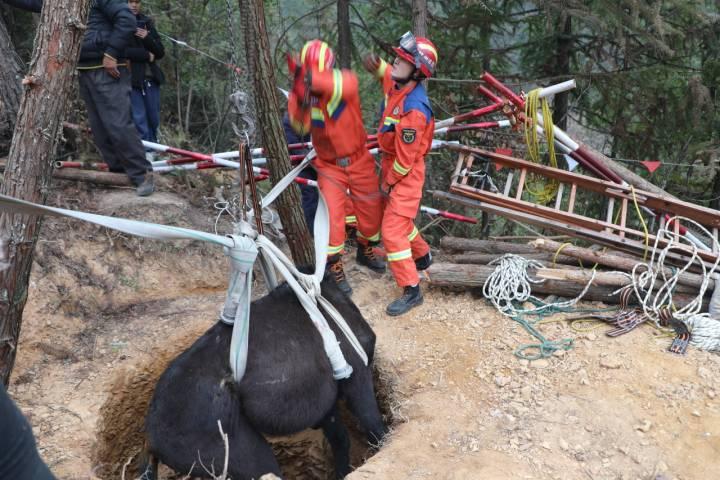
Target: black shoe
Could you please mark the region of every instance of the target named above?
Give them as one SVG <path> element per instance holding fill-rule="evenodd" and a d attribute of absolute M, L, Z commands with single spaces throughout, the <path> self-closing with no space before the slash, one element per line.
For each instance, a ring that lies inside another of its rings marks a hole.
<path fill-rule="evenodd" d="M 339 260 L 329 264 L 329 270 L 332 277 L 335 281 L 340 290 L 344 293 L 349 296 L 352 294 L 352 289 L 346 278 L 343 267 L 342 261 Z"/>
<path fill-rule="evenodd" d="M 359 244 L 358 243 L 356 259 L 357 263 L 366 267 L 377 273 L 384 273 L 386 270 L 385 262 L 377 255 L 375 253 L 372 246 Z"/>
<path fill-rule="evenodd" d="M 420 271 L 425 270 L 431 266 L 433 262 L 431 251 L 427 253 L 427 254 L 415 260 L 416 270 Z"/>
<path fill-rule="evenodd" d="M 419 285 L 413 286 L 408 286 L 404 287 L 403 295 L 398 299 L 389 304 L 386 310 L 386 313 L 391 316 L 397 316 L 405 313 L 414 307 L 423 304 L 423 296 Z"/>
<path fill-rule="evenodd" d="M 155 190 L 154 180 L 152 172 L 147 172 L 142 182 L 137 186 L 136 190 L 136 194 L 143 197 L 152 195 Z"/>

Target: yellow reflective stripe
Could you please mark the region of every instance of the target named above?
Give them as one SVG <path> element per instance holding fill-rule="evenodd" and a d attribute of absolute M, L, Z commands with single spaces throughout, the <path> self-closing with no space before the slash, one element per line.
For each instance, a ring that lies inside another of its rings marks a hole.
<path fill-rule="evenodd" d="M 327 105 L 327 109 L 329 116 L 333 117 L 332 116 L 339 105 L 342 99 L 343 80 L 341 71 L 337 70 L 333 70 L 333 75 L 334 79 L 333 84 L 333 94 L 330 100 Z"/>
<path fill-rule="evenodd" d="M 324 72 L 325 62 L 325 56 L 327 52 L 327 44 L 324 42 L 322 42 L 320 50 L 319 58 L 319 62 L 320 62 L 318 67 L 320 72 Z"/>
<path fill-rule="evenodd" d="M 384 120 L 384 125 L 388 126 L 389 125 L 398 124 L 400 121 L 400 119 L 396 119 L 392 117 L 386 116 Z"/>
<path fill-rule="evenodd" d="M 350 223 L 356 223 L 357 221 L 357 217 L 353 215 L 354 216 L 346 216 L 345 218 L 345 222 L 349 224 Z"/>
<path fill-rule="evenodd" d="M 316 107 L 312 107 L 311 116 L 312 120 L 319 120 L 324 122 L 324 117 L 323 113 L 321 109 Z"/>
<path fill-rule="evenodd" d="M 422 47 L 421 45 L 422 49 L 427 49 L 431 51 L 432 51 L 436 58 L 438 57 L 437 52 L 437 50 L 430 45 L 428 44 L 423 44 Z M 420 48 L 420 46 L 418 47 Z"/>
<path fill-rule="evenodd" d="M 376 242 L 380 240 L 380 233 L 379 231 L 373 235 L 369 237 L 364 235 L 360 232 L 358 230 L 357 235 L 361 238 L 372 242 Z"/>
<path fill-rule="evenodd" d="M 328 255 L 333 255 L 341 253 L 344 249 L 344 244 L 343 244 L 336 246 L 328 245 L 327 254 Z"/>
<path fill-rule="evenodd" d="M 411 249 L 407 249 L 399 252 L 392 253 L 388 252 L 387 255 L 387 260 L 390 262 L 399 261 L 407 259 L 409 259 L 412 257 L 411 253 Z"/>
<path fill-rule="evenodd" d="M 399 174 L 403 176 L 407 175 L 410 170 L 409 168 L 405 168 L 399 163 L 397 159 L 395 159 L 393 166 L 393 170 Z"/>
<path fill-rule="evenodd" d="M 305 64 L 305 59 L 308 47 L 309 47 L 310 43 L 308 41 L 303 47 L 302 51 L 301 52 L 301 63 Z"/>
<path fill-rule="evenodd" d="M 417 236 L 419 233 L 419 231 L 415 225 L 413 226 L 413 230 L 411 233 L 408 237 L 409 241 L 413 241 Z"/>
<path fill-rule="evenodd" d="M 388 67 L 388 63 L 385 61 L 381 59 L 381 63 L 377 70 L 376 74 L 379 79 L 383 79 L 384 76 Z"/>

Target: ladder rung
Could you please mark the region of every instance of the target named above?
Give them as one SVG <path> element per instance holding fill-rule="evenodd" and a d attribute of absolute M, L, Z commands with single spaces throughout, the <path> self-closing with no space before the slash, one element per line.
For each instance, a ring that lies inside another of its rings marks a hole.
<path fill-rule="evenodd" d="M 510 171 L 508 174 L 504 188 L 503 195 L 508 196 L 512 185 L 513 175 L 514 177 L 514 172 Z"/>
<path fill-rule="evenodd" d="M 614 207 L 615 199 L 613 198 L 609 198 L 608 200 L 608 204 L 606 218 L 606 223 L 611 224 L 613 223 L 613 219 Z M 604 230 L 608 232 L 613 232 L 612 228 L 608 227 Z"/>
<path fill-rule="evenodd" d="M 555 210 L 559 210 L 562 202 L 562 197 L 564 192 L 564 188 L 565 184 L 561 183 L 560 182 L 558 189 L 554 208 Z"/>
<path fill-rule="evenodd" d="M 623 238 L 625 237 L 625 233 L 624 229 L 626 225 L 626 221 L 628 206 L 628 199 L 624 198 L 621 204 L 620 224 L 621 229 L 619 233 L 620 237 Z"/>
<path fill-rule="evenodd" d="M 569 197 L 568 208 L 568 213 L 573 213 L 574 209 L 575 202 L 576 196 L 577 186 L 574 182 L 571 186 L 571 189 Z"/>
<path fill-rule="evenodd" d="M 519 181 L 516 194 L 515 197 L 516 200 L 520 200 L 523 192 L 525 181 L 527 174 L 527 170 L 522 168 Z"/>

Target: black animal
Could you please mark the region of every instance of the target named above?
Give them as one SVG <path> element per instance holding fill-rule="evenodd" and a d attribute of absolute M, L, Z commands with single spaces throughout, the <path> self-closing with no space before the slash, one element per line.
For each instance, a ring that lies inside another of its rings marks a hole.
<path fill-rule="evenodd" d="M 180 473 L 201 477 L 208 474 L 198 461 L 220 474 L 226 453 L 216 422 L 220 420 L 229 440 L 229 460 L 228 475 L 235 480 L 258 478 L 269 471 L 279 476 L 281 472 L 270 446 L 262 435 L 287 435 L 309 428 L 322 428 L 332 448 L 337 478 L 342 478 L 350 472 L 349 443 L 348 432 L 338 416 L 337 403 L 342 396 L 365 431 L 371 444 L 376 445 L 386 433 L 375 395 L 372 376 L 372 361 L 375 344 L 375 334 L 353 302 L 339 290 L 333 281 L 322 281 L 322 293 L 345 318 L 369 357 L 369 365 L 365 366 L 339 329 L 330 321 L 346 360 L 354 368 L 350 378 L 339 381 L 333 379 L 331 366 L 323 348 L 321 336 L 289 287 L 284 284 L 251 305 L 248 362 L 245 375 L 239 384 L 234 383 L 228 363 L 232 327 L 218 322 L 187 350 L 174 359 L 158 381 L 145 421 L 148 459 L 144 478 L 155 480 L 158 460 Z"/>

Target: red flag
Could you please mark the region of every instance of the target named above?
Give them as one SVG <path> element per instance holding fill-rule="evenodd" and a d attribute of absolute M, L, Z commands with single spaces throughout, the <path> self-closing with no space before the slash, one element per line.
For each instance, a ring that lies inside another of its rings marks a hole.
<path fill-rule="evenodd" d="M 650 161 L 646 160 L 641 162 L 650 173 L 652 173 L 656 170 L 661 166 L 661 161 Z"/>
<path fill-rule="evenodd" d="M 508 148 L 501 148 L 497 147 L 499 148 L 495 148 L 495 153 L 497 153 L 502 155 L 511 156 L 513 152 L 512 149 Z M 501 170 L 503 166 L 502 165 L 502 164 L 496 162 L 495 165 L 497 171 Z"/>

